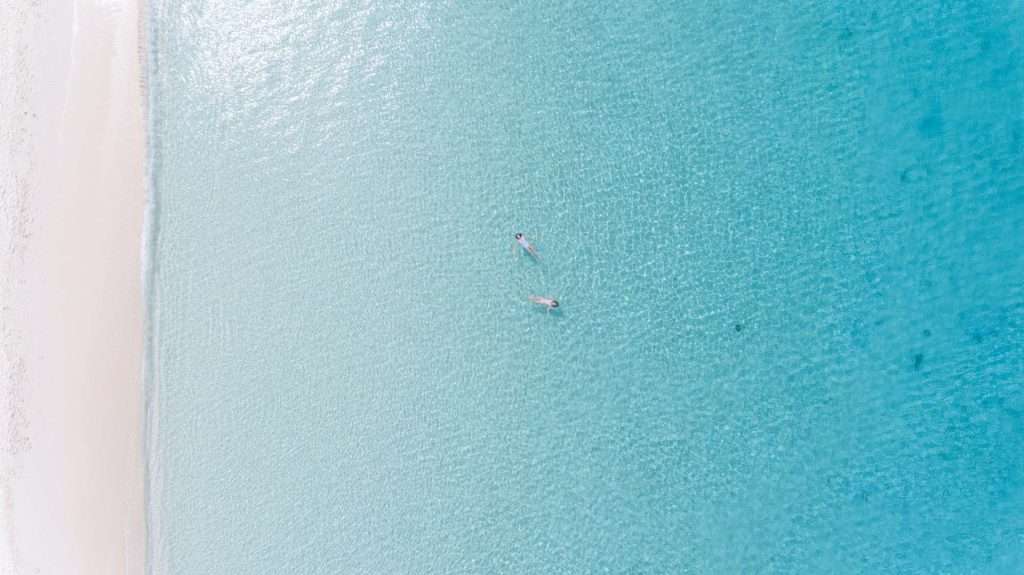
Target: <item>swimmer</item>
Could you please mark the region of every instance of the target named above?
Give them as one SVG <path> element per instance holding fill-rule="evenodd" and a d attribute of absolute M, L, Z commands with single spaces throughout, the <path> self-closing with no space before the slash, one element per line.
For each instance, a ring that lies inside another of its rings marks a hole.
<path fill-rule="evenodd" d="M 545 306 L 547 308 L 547 312 L 559 307 L 559 303 L 556 299 L 540 296 L 536 296 L 532 295 L 528 297 L 529 301 L 536 304 Z"/>
<path fill-rule="evenodd" d="M 522 233 L 515 233 L 515 239 L 518 245 L 522 247 L 525 251 L 538 260 L 541 259 L 540 258 L 534 245 L 529 242 Z M 513 250 L 516 248 L 513 246 Z"/>

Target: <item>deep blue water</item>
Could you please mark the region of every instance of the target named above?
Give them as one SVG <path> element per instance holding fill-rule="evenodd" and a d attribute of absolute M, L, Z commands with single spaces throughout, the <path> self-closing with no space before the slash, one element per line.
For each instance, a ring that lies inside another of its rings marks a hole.
<path fill-rule="evenodd" d="M 150 493 L 151 570 L 156 574 L 373 573 L 733 573 L 1011 574 L 1024 572 L 1024 5 L 1018 0 L 890 2 L 513 2 L 509 3 L 154 0 L 151 4 L 153 192 Z M 540 262 L 512 253 L 517 230 L 537 242 Z M 532 294 L 556 296 L 563 305 L 551 315 L 525 301 Z"/>

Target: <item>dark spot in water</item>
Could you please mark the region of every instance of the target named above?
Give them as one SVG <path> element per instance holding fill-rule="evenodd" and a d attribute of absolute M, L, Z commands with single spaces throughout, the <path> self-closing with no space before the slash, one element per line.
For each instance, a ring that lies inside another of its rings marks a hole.
<path fill-rule="evenodd" d="M 1010 309 L 1001 306 L 979 305 L 963 311 L 959 315 L 960 323 L 965 333 L 973 343 L 978 344 L 998 339 L 1005 328 L 1011 324 L 1011 318 Z"/>
<path fill-rule="evenodd" d="M 735 324 L 734 328 L 736 332 L 741 332 L 744 328 L 745 327 L 741 324 L 737 323 L 738 324 Z"/>
<path fill-rule="evenodd" d="M 1012 124 L 1011 133 L 1011 143 L 1010 150 L 1018 150 L 1022 147 L 1024 147 L 1024 121 L 1017 121 Z"/>
<path fill-rule="evenodd" d="M 913 165 L 904 170 L 901 174 L 900 177 L 901 182 L 907 184 L 919 182 L 928 177 L 928 170 L 925 166 L 919 165 Z"/>
<path fill-rule="evenodd" d="M 921 353 L 917 353 L 914 357 L 914 367 L 915 371 L 920 370 L 923 364 L 924 359 L 924 355 Z"/>
<path fill-rule="evenodd" d="M 990 83 L 997 87 L 1002 87 L 1007 85 L 1013 80 L 1016 69 L 1012 64 L 1005 64 L 1007 65 L 997 66 L 992 69 L 990 77 Z"/>
<path fill-rule="evenodd" d="M 941 113 L 934 112 L 921 120 L 918 124 L 918 131 L 923 137 L 930 138 L 935 138 L 939 136 L 943 133 L 944 125 L 943 119 Z"/>
<path fill-rule="evenodd" d="M 923 336 L 925 337 L 929 337 L 933 334 L 932 333 L 930 329 L 924 329 L 922 333 Z"/>
<path fill-rule="evenodd" d="M 865 485 L 860 487 L 854 491 L 853 499 L 859 503 L 867 503 L 871 501 L 872 496 L 877 489 L 869 485 Z"/>

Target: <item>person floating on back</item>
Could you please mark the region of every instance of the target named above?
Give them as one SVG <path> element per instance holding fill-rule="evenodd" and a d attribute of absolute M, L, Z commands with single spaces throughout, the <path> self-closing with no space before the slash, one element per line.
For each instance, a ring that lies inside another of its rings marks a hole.
<path fill-rule="evenodd" d="M 522 247 L 527 253 L 539 261 L 540 259 L 535 246 L 528 241 L 522 233 L 515 233 L 515 239 L 518 245 Z M 512 248 L 515 249 L 515 246 Z"/>
<path fill-rule="evenodd" d="M 546 311 L 549 312 L 559 307 L 559 302 L 553 298 L 532 295 L 528 297 L 529 301 L 536 304 L 545 306 L 547 308 Z"/>

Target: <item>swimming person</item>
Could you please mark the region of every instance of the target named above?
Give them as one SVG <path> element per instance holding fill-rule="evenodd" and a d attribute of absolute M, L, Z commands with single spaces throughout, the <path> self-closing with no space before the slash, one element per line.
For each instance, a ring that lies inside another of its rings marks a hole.
<path fill-rule="evenodd" d="M 528 253 L 533 257 L 539 260 L 540 259 L 536 249 L 534 245 L 529 242 L 522 233 L 516 233 L 515 236 L 516 242 Z"/>
<path fill-rule="evenodd" d="M 547 308 L 547 312 L 559 307 L 559 303 L 556 299 L 540 296 L 536 296 L 532 295 L 528 297 L 529 301 L 536 304 L 545 306 Z"/>

